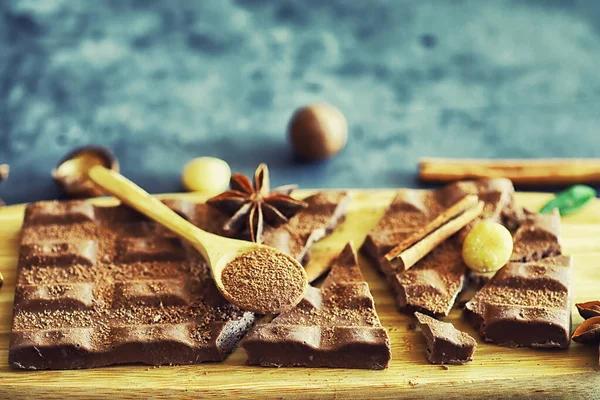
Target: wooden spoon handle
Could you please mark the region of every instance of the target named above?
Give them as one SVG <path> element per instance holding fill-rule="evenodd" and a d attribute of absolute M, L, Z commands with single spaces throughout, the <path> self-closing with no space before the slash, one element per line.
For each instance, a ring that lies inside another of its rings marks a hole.
<path fill-rule="evenodd" d="M 207 258 L 206 250 L 202 244 L 200 236 L 210 234 L 193 225 L 184 219 L 160 201 L 132 182 L 120 174 L 101 166 L 93 166 L 88 173 L 89 177 L 94 183 L 126 204 L 134 208 L 143 214 L 159 223 L 193 244 Z"/>

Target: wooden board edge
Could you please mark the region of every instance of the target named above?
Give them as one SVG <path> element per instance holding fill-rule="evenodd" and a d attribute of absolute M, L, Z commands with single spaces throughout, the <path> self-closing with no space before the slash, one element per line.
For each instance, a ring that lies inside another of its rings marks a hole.
<path fill-rule="evenodd" d="M 597 398 L 600 385 L 600 371 L 585 373 L 521 379 L 517 377 L 510 379 L 455 382 L 420 382 L 418 378 L 383 384 L 369 385 L 364 392 L 359 392 L 356 387 L 336 387 L 335 381 L 324 385 L 307 384 L 302 391 L 294 387 L 287 388 L 250 385 L 244 388 L 234 388 L 232 384 L 212 384 L 207 381 L 207 386 L 199 387 L 191 383 L 190 387 L 181 386 L 153 388 L 132 383 L 126 398 L 148 398 L 159 397 L 163 399 L 205 398 L 268 399 L 274 398 L 297 399 L 338 399 L 342 398 L 363 399 L 396 399 L 400 397 L 415 399 L 429 399 L 443 393 L 446 400 L 458 400 L 484 398 L 517 398 L 540 399 L 555 398 L 584 399 Z M 13 399 L 22 399 L 24 394 L 23 389 L 27 389 L 27 396 L 31 398 L 43 398 L 47 400 L 70 398 L 104 399 L 124 396 L 124 388 L 112 387 L 108 385 L 99 386 L 87 385 L 70 387 L 56 384 L 48 385 L 47 382 L 29 380 L 27 386 L 0 383 L 0 398 Z"/>

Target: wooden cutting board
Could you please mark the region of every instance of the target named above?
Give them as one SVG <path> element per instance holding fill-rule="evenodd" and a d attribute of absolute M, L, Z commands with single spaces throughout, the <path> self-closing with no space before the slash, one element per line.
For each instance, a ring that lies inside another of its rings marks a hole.
<path fill-rule="evenodd" d="M 153 368 L 139 365 L 101 368 L 92 370 L 27 372 L 10 369 L 7 360 L 17 260 L 18 238 L 23 215 L 23 206 L 0 208 L 0 271 L 4 274 L 5 283 L 0 292 L 0 399 L 26 397 L 49 399 L 80 398 L 218 398 L 397 398 L 403 396 L 414 398 L 444 397 L 448 399 L 461 399 L 473 397 L 501 397 L 510 396 L 593 398 L 600 397 L 600 372 L 598 368 L 598 349 L 573 343 L 568 350 L 509 349 L 479 342 L 473 362 L 464 366 L 451 366 L 447 369 L 426 362 L 424 340 L 419 332 L 409 330 L 410 317 L 399 313 L 387 284 L 370 263 L 361 257 L 361 268 L 374 296 L 382 324 L 390 333 L 393 357 L 389 370 L 378 371 L 334 369 L 266 368 L 245 365 L 246 357 L 243 349 L 238 349 L 223 363 Z M 581 212 L 563 219 L 564 251 L 575 256 L 574 291 L 575 302 L 600 299 L 600 201 L 596 201 Z M 374 226 L 393 196 L 393 190 L 374 190 L 370 191 L 352 191 L 353 198 L 347 220 L 335 233 L 315 246 L 312 260 L 307 268 L 312 276 L 318 275 L 324 264 L 338 253 L 349 239 L 360 245 L 368 231 Z M 552 195 L 535 193 L 518 193 L 518 203 L 537 210 Z M 461 319 L 461 311 L 455 308 L 447 320 L 479 339 L 477 333 Z M 573 306 L 573 325 L 578 326 L 582 320 Z M 164 196 L 204 200 L 190 194 Z M 298 196 L 309 194 L 305 191 Z"/>

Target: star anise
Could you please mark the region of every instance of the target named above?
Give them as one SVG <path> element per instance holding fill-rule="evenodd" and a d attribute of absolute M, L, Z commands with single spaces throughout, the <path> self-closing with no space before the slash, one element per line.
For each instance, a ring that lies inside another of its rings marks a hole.
<path fill-rule="evenodd" d="M 271 190 L 268 167 L 262 162 L 256 170 L 254 176 L 254 186 L 248 177 L 238 173 L 232 174 L 229 190 L 208 200 L 208 204 L 217 208 L 232 217 L 225 224 L 223 228 L 226 232 L 235 233 L 242 233 L 248 230 L 252 242 L 262 243 L 265 223 L 275 226 L 285 223 L 301 209 L 306 208 L 308 203 L 294 199 L 290 195 L 297 186 L 293 185 L 282 186 Z"/>

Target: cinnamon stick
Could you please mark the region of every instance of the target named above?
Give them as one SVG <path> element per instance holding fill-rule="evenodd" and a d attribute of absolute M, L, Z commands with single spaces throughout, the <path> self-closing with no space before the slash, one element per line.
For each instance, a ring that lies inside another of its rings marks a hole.
<path fill-rule="evenodd" d="M 432 250 L 478 217 L 483 212 L 484 203 L 480 201 L 449 219 L 442 225 L 417 242 L 407 248 L 397 246 L 386 254 L 383 258 L 381 267 L 384 272 L 388 274 L 409 269 Z"/>
<path fill-rule="evenodd" d="M 419 161 L 419 178 L 426 182 L 450 182 L 463 179 L 496 178 L 504 177 L 510 179 L 513 183 L 532 186 L 538 185 L 545 186 L 571 185 L 579 183 L 600 184 L 600 159 L 533 159 L 529 160 L 523 159 L 499 159 L 495 160 L 481 159 L 460 159 L 424 158 Z"/>
<path fill-rule="evenodd" d="M 413 232 L 402 241 L 396 244 L 394 248 L 387 253 L 389 254 L 399 254 L 443 225 L 468 209 L 476 206 L 479 200 L 477 195 L 467 195 L 451 206 L 443 211 L 432 220 Z"/>

